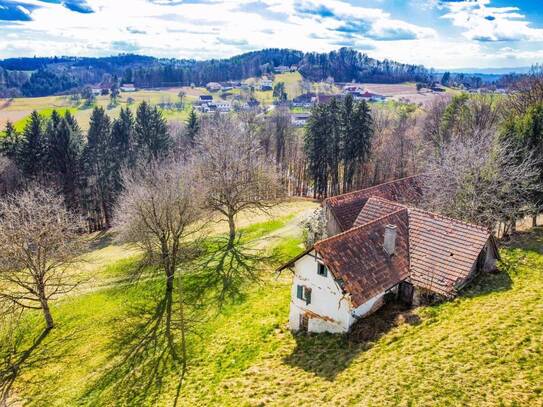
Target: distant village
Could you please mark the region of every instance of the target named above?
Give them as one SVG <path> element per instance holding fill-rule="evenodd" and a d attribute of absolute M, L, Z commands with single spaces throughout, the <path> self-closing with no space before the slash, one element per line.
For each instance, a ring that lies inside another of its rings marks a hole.
<path fill-rule="evenodd" d="M 369 89 L 367 85 L 354 83 L 342 83 L 336 82 L 330 77 L 323 82 L 327 85 L 327 91 L 316 91 L 310 86 L 302 87 L 302 93 L 292 97 L 285 92 L 284 98 L 276 97 L 275 87 L 282 82 L 274 82 L 274 75 L 297 72 L 297 66 L 281 66 L 273 67 L 273 73 L 246 80 L 215 82 L 209 82 L 200 88 L 193 84 L 189 87 L 203 90 L 192 102 L 192 106 L 199 112 L 203 114 L 217 113 L 221 114 L 233 111 L 251 111 L 255 110 L 268 111 L 280 106 L 288 108 L 290 112 L 291 124 L 296 127 L 305 127 L 311 114 L 311 110 L 315 105 L 328 103 L 334 98 L 339 101 L 349 95 L 356 101 L 365 101 L 369 103 L 383 103 L 390 99 L 397 100 L 407 103 L 417 103 L 410 96 L 402 97 L 389 92 L 385 95 Z M 446 92 L 446 88 L 439 81 L 427 84 L 417 83 L 411 91 L 425 95 L 434 95 Z M 90 87 L 93 96 L 108 95 L 113 92 L 112 83 L 104 83 Z M 483 87 L 475 88 L 466 88 L 459 84 L 458 89 L 470 93 L 493 93 L 504 94 L 508 92 L 504 89 L 492 89 Z M 122 83 L 115 89 L 120 93 L 132 93 L 139 90 L 134 83 Z M 255 92 L 273 92 L 273 98 L 268 103 L 264 103 L 261 98 L 255 97 Z M 178 104 L 166 100 L 158 105 L 164 108 L 181 107 L 182 103 Z"/>

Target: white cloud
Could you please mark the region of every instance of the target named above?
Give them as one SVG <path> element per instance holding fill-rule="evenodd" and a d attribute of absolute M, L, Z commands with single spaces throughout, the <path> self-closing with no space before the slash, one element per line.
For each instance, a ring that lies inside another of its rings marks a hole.
<path fill-rule="evenodd" d="M 543 41 L 543 29 L 530 27 L 530 23 L 520 11 L 518 7 L 494 7 L 490 6 L 491 0 L 468 0 L 457 2 L 449 2 L 445 4 L 450 11 L 442 17 L 451 20 L 454 26 L 466 29 L 464 36 L 469 39 L 485 42 L 504 41 Z"/>
<path fill-rule="evenodd" d="M 23 21 L 11 26 L 0 24 L 0 36 L 11 34 L 9 43 L 0 41 L 0 57 L 38 55 L 109 55 L 121 52 L 133 52 L 163 57 L 192 58 L 198 59 L 227 57 L 251 50 L 275 47 L 324 52 L 343 46 L 355 47 L 375 57 L 439 67 L 460 67 L 478 64 L 497 65 L 517 52 L 519 64 L 539 54 L 532 49 L 522 49 L 526 53 L 487 48 L 493 43 L 474 40 L 484 38 L 491 40 L 511 38 L 539 39 L 542 30 L 532 28 L 517 8 L 508 7 L 490 7 L 489 0 L 474 2 L 437 3 L 433 0 L 434 5 L 446 11 L 445 20 L 440 21 L 440 25 L 451 23 L 463 29 L 464 35 L 451 38 L 441 33 L 436 21 L 429 20 L 424 26 L 405 21 L 402 17 L 380 8 L 355 6 L 342 0 L 223 0 L 187 3 L 180 0 L 87 0 L 86 4 L 94 13 L 76 13 L 58 4 L 35 0 L 24 0 L 31 13 L 32 21 Z M 484 17 L 494 17 L 492 21 Z M 410 0 L 419 3 L 423 0 Z"/>

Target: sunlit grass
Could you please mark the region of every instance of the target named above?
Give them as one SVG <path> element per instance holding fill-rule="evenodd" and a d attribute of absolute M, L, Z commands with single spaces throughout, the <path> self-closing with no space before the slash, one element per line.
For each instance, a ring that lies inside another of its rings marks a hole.
<path fill-rule="evenodd" d="M 271 266 L 263 282 L 250 285 L 243 299 L 226 305 L 217 317 L 202 319 L 196 332 L 189 337 L 191 343 L 189 368 L 179 404 L 185 406 L 332 405 L 397 406 L 418 405 L 539 406 L 543 390 L 543 353 L 541 340 L 543 333 L 543 230 L 538 230 L 519 239 L 502 251 L 503 263 L 501 273 L 479 277 L 457 300 L 415 310 L 414 322 L 404 321 L 370 342 L 359 343 L 337 335 L 292 335 L 287 328 L 291 278 L 289 270 L 277 278 Z M 59 324 L 45 340 L 32 365 L 23 371 L 15 389 L 25 405 L 120 405 L 126 391 L 111 371 L 122 358 L 122 352 L 115 354 L 122 333 L 131 326 L 128 316 L 138 305 L 152 305 L 152 293 L 159 292 L 163 279 L 155 279 L 101 290 L 58 302 L 52 309 Z M 295 229 L 270 243 L 266 250 L 287 258 L 301 251 L 300 230 Z M 245 226 L 244 232 L 254 237 L 277 233 L 293 222 L 292 213 L 278 218 Z M 165 375 L 160 398 L 154 404 L 148 399 L 138 399 L 138 405 L 172 405 L 177 380 L 175 370 Z M 102 267 L 103 276 L 123 276 L 138 260 L 130 256 Z M 27 318 L 28 332 L 39 333 L 40 314 Z M 141 395 L 142 388 L 132 390 Z"/>

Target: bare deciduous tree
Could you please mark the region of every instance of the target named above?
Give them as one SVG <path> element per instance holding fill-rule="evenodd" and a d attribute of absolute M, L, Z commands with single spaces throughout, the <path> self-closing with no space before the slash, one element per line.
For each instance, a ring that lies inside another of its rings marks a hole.
<path fill-rule="evenodd" d="M 504 225 L 504 235 L 513 227 L 516 220 L 531 212 L 531 197 L 534 191 L 541 188 L 538 182 L 537 161 L 531 156 L 518 153 L 508 145 L 501 144 L 489 137 L 482 137 L 463 141 L 459 140 L 453 141 L 445 147 L 441 158 L 436 157 L 430 160 L 427 169 L 427 178 L 424 189 L 424 204 L 429 209 L 456 218 L 487 226 L 493 230 L 500 224 Z"/>
<path fill-rule="evenodd" d="M 162 161 L 154 161 L 123 174 L 124 190 L 119 198 L 119 202 L 115 210 L 115 230 L 119 232 L 119 240 L 140 246 L 149 260 L 160 265 L 166 276 L 166 288 L 172 291 L 176 268 L 189 256 L 193 249 L 189 239 L 194 238 L 199 228 L 195 225 L 202 213 L 201 206 L 202 188 L 195 185 L 192 168 L 175 160 Z"/>
<path fill-rule="evenodd" d="M 518 114 L 523 114 L 532 106 L 543 101 L 543 66 L 537 64 L 528 75 L 523 76 L 512 84 L 511 88 L 512 92 L 506 103 L 508 108 L 512 111 Z"/>
<path fill-rule="evenodd" d="M 215 117 L 202 127 L 199 140 L 199 152 L 196 164 L 200 184 L 207 187 L 206 203 L 209 209 L 218 212 L 224 216 L 229 225 L 229 238 L 227 248 L 232 249 L 236 238 L 236 217 L 242 210 L 258 210 L 265 211 L 277 203 L 282 191 L 279 175 L 274 166 L 264 155 L 258 139 L 243 129 L 238 122 L 226 117 Z"/>
<path fill-rule="evenodd" d="M 202 227 L 199 221 L 202 214 L 201 206 L 202 187 L 195 184 L 191 168 L 175 159 L 159 162 L 153 161 L 124 174 L 123 180 L 124 188 L 114 212 L 114 227 L 119 233 L 119 240 L 137 245 L 144 251 L 147 259 L 160 266 L 166 277 L 166 285 L 165 298 L 157 321 L 165 318 L 164 324 L 168 350 L 175 363 L 180 363 L 181 369 L 176 399 L 176 404 L 187 366 L 187 350 L 186 337 L 190 326 L 190 319 L 187 314 L 186 307 L 187 300 L 182 277 L 178 277 L 179 309 L 178 317 L 175 321 L 180 333 L 181 358 L 177 357 L 177 352 L 171 332 L 171 326 L 174 322 L 172 310 L 174 279 L 180 265 L 193 257 L 197 249 L 197 236 Z M 156 332 L 152 332 L 137 346 L 132 355 L 138 356 L 151 340 L 156 340 Z"/>
<path fill-rule="evenodd" d="M 82 226 L 78 217 L 66 210 L 62 197 L 39 186 L 33 186 L 25 191 L 8 196 L 0 201 L 0 298 L 13 306 L 32 309 L 42 309 L 47 330 L 55 326 L 48 302 L 53 299 L 72 290 L 79 283 L 71 278 L 67 268 L 76 261 L 76 256 L 81 252 L 82 244 L 79 235 Z"/>

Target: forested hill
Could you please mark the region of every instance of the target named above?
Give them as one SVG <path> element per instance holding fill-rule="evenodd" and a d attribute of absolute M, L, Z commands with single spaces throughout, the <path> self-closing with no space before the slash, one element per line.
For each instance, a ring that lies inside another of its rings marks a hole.
<path fill-rule="evenodd" d="M 285 49 L 268 49 L 247 53 L 227 59 L 215 59 L 200 61 L 185 59 L 159 59 L 147 56 L 131 55 L 123 55 L 100 58 L 63 57 L 43 58 L 12 58 L 0 61 L 0 96 L 42 96 L 64 92 L 86 85 L 112 81 L 115 77 L 126 83 L 134 83 L 139 87 L 160 87 L 190 85 L 204 85 L 209 82 L 218 82 L 230 80 L 240 80 L 272 72 L 274 67 L 295 65 L 304 77 L 313 81 L 325 80 L 329 77 L 341 82 L 356 81 L 390 83 L 409 81 L 424 81 L 429 75 L 428 70 L 422 66 L 403 64 L 389 60 L 379 61 L 352 49 L 342 48 L 337 51 L 326 53 L 304 53 L 300 51 Z"/>

